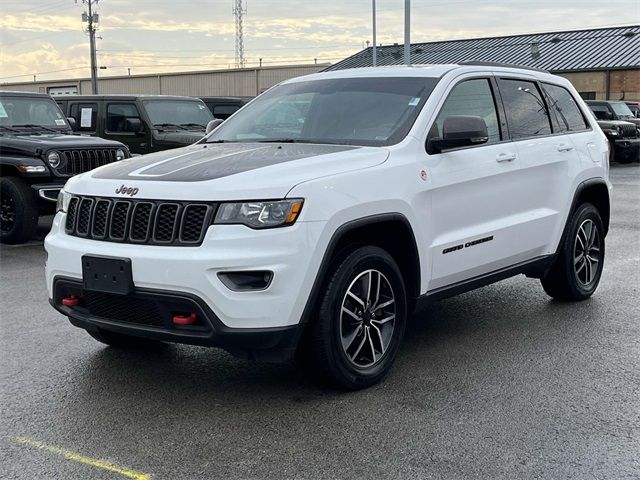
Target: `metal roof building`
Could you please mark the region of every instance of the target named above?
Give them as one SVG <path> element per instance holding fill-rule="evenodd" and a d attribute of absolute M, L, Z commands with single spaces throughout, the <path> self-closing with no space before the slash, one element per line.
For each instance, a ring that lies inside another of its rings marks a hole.
<path fill-rule="evenodd" d="M 411 45 L 411 64 L 456 63 L 466 61 L 500 62 L 538 68 L 561 74 L 571 80 L 579 91 L 589 98 L 619 98 L 622 94 L 627 98 L 640 98 L 640 25 L 627 26 L 485 38 L 417 43 Z M 397 65 L 403 63 L 403 44 L 377 47 L 377 65 Z M 372 66 L 372 48 L 370 47 L 327 68 L 333 70 Z"/>

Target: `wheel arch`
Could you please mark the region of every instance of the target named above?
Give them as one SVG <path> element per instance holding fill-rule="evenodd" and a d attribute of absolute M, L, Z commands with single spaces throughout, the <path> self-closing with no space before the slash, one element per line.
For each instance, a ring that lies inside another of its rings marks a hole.
<path fill-rule="evenodd" d="M 329 270 L 336 258 L 346 254 L 349 250 L 365 245 L 374 245 L 384 249 L 392 256 L 398 265 L 403 276 L 407 293 L 410 301 L 418 297 L 420 293 L 420 282 L 421 278 L 419 253 L 415 236 L 411 225 L 406 216 L 400 213 L 385 213 L 373 215 L 352 220 L 338 227 L 332 236 L 325 251 L 308 299 L 301 318 L 301 323 L 307 323 L 311 319 Z"/>
<path fill-rule="evenodd" d="M 567 215 L 562 235 L 558 244 L 556 254 L 560 251 L 565 240 L 569 227 L 569 222 L 573 213 L 580 204 L 589 203 L 593 204 L 600 214 L 605 231 L 605 236 L 608 233 L 610 221 L 610 204 L 609 189 L 606 181 L 602 178 L 593 178 L 584 181 L 579 184 L 575 191 L 571 206 Z"/>

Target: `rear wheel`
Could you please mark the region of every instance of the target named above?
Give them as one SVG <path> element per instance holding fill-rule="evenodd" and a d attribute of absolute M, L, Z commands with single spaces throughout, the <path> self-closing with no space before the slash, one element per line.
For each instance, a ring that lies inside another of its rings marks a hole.
<path fill-rule="evenodd" d="M 160 348 L 165 345 L 164 343 L 159 341 L 146 339 L 110 331 L 101 329 L 93 331 L 87 330 L 87 333 L 96 340 L 100 342 L 115 348 L 130 350 L 155 350 Z"/>
<path fill-rule="evenodd" d="M 0 238 L 2 243 L 13 244 L 22 243 L 27 241 L 34 235 L 38 222 L 38 210 L 37 205 L 30 188 L 22 179 L 15 177 L 9 176 L 0 178 Z"/>
<path fill-rule="evenodd" d="M 603 223 L 597 209 L 591 203 L 586 203 L 579 206 L 571 217 L 569 229 L 561 247 L 558 257 L 548 272 L 541 280 L 544 290 L 552 297 L 559 300 L 577 301 L 586 299 L 594 293 L 599 283 L 603 269 L 605 254 L 605 236 Z"/>
<path fill-rule="evenodd" d="M 329 382 L 341 388 L 352 390 L 367 387 L 381 380 L 392 366 L 405 330 L 407 310 L 405 289 L 401 273 L 394 259 L 383 249 L 371 246 L 357 249 L 336 263 L 329 274 L 329 280 L 322 295 L 318 317 L 314 320 L 309 337 L 302 347 L 307 349 L 307 359 L 311 368 Z"/>

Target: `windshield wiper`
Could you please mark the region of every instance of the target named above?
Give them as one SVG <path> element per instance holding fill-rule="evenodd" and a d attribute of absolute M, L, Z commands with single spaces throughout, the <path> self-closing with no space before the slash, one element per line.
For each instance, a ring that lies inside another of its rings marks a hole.
<path fill-rule="evenodd" d="M 42 129 L 46 131 L 55 133 L 59 133 L 59 130 L 40 125 L 34 124 L 20 124 L 18 125 L 13 125 L 14 128 L 37 128 Z"/>
<path fill-rule="evenodd" d="M 198 123 L 182 123 L 184 124 L 180 124 L 180 126 L 193 127 L 195 127 L 194 126 L 199 128 L 206 129 L 206 126 Z"/>
<path fill-rule="evenodd" d="M 4 130 L 15 133 L 21 133 L 20 130 L 18 130 L 9 126 L 0 125 L 0 130 Z"/>
<path fill-rule="evenodd" d="M 180 130 L 186 130 L 188 129 L 180 125 L 171 123 L 159 123 L 157 124 L 153 124 L 154 127 L 163 127 L 161 128 L 168 127 L 173 127 Z"/>

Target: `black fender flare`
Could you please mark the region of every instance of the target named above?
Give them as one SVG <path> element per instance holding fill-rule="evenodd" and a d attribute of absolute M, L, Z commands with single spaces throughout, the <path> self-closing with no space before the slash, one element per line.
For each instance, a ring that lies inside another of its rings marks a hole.
<path fill-rule="evenodd" d="M 365 226 L 392 221 L 401 221 L 407 228 L 410 233 L 413 246 L 413 253 L 418 260 L 415 264 L 413 275 L 415 276 L 417 291 L 407 291 L 409 298 L 417 298 L 420 293 L 421 270 L 420 267 L 419 252 L 414 231 L 410 222 L 405 215 L 398 213 L 382 213 L 351 220 L 338 227 L 333 233 L 326 248 L 309 295 L 299 323 L 304 324 L 310 321 L 313 313 L 313 309 L 317 302 L 320 291 L 334 256 L 338 252 L 337 247 L 341 239 L 350 232 Z"/>

